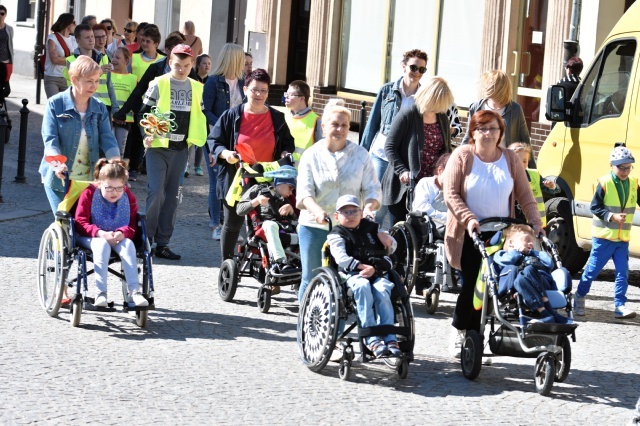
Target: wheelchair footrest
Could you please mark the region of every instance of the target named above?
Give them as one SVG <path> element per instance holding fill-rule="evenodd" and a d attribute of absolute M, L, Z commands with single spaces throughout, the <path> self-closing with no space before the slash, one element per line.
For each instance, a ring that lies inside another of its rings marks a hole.
<path fill-rule="evenodd" d="M 568 324 L 546 323 L 530 323 L 525 326 L 525 332 L 537 333 L 560 334 L 571 334 L 578 326 L 578 324 Z"/>
<path fill-rule="evenodd" d="M 155 310 L 155 306 L 153 302 L 153 298 L 148 298 L 149 304 L 150 305 L 146 306 L 141 306 L 137 307 L 134 303 L 130 302 L 124 302 L 123 305 L 123 312 L 137 312 L 144 311 Z"/>
<path fill-rule="evenodd" d="M 373 336 L 380 336 L 384 335 L 393 334 L 404 336 L 409 336 L 410 332 L 409 327 L 401 327 L 393 325 L 382 325 L 366 328 L 358 328 L 358 334 L 359 338 L 363 338 Z"/>
<path fill-rule="evenodd" d="M 88 311 L 107 312 L 116 312 L 115 303 L 112 301 L 108 303 L 107 307 L 102 307 L 94 306 L 95 299 L 90 297 L 85 297 L 84 300 L 83 309 Z"/>

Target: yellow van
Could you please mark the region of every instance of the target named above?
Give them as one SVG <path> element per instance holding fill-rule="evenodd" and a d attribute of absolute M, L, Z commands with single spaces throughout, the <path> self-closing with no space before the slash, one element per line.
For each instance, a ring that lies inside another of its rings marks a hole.
<path fill-rule="evenodd" d="M 560 197 L 547 200 L 548 235 L 557 243 L 564 265 L 573 273 L 578 272 L 587 261 L 591 244 L 591 229 L 592 215 L 590 208 L 596 180 L 610 171 L 609 154 L 617 144 L 625 144 L 640 160 L 640 73 L 638 64 L 640 60 L 640 1 L 631 6 L 618 22 L 605 41 L 589 67 L 571 100 L 565 99 L 563 86 L 551 86 L 547 101 L 547 118 L 557 122 L 541 148 L 538 158 L 538 166 L 542 176 L 556 179 L 563 192 Z M 640 214 L 636 214 L 633 223 L 630 250 L 631 256 L 640 256 Z M 640 163 L 634 175 L 640 176 Z"/>

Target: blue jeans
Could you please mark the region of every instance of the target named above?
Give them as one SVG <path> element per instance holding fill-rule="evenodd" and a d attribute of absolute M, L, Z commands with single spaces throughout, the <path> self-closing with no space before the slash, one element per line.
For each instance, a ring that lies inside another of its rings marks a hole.
<path fill-rule="evenodd" d="M 48 200 L 50 204 L 54 217 L 60 203 L 63 199 L 65 195 L 63 191 L 59 191 L 55 190 L 49 186 L 44 185 L 44 189 Z"/>
<path fill-rule="evenodd" d="M 389 164 L 388 162 L 374 155 L 371 155 L 372 162 L 379 182 L 381 182 L 384 175 Z M 388 207 L 383 205 L 381 205 L 379 210 L 376 212 L 375 219 L 378 224 L 382 226 L 385 218 L 389 212 Z M 394 219 L 392 215 L 390 215 L 390 226 L 394 226 Z"/>
<path fill-rule="evenodd" d="M 377 325 L 394 325 L 394 315 L 393 306 L 391 300 L 391 294 L 394 284 L 384 277 L 380 277 L 372 281 L 359 275 L 353 275 L 347 279 L 347 285 L 353 292 L 360 324 L 361 327 L 366 328 L 373 327 Z M 366 338 L 366 343 L 370 344 L 380 339 L 387 343 L 391 341 L 396 341 L 396 336 L 392 334 L 381 336 L 371 336 Z"/>
<path fill-rule="evenodd" d="M 615 242 L 604 239 L 594 237 L 592 240 L 592 247 L 589 259 L 580 280 L 576 294 L 582 297 L 587 295 L 590 289 L 592 281 L 597 278 L 599 273 L 610 259 L 613 260 L 616 272 L 614 291 L 614 298 L 615 308 L 625 304 L 627 300 L 626 294 L 628 286 L 628 270 L 629 248 L 628 242 Z"/>
<path fill-rule="evenodd" d="M 310 281 L 314 276 L 314 270 L 322 266 L 322 248 L 327 238 L 328 232 L 327 230 L 300 225 L 298 227 L 298 235 L 302 268 L 302 276 L 299 291 L 299 300 L 301 303 L 306 288 Z"/>
<path fill-rule="evenodd" d="M 220 202 L 217 196 L 216 190 L 219 170 L 219 165 L 209 166 L 209 161 L 208 154 L 207 152 L 204 161 L 208 172 L 209 180 L 208 210 L 209 212 L 210 220 L 209 227 L 217 227 L 220 223 Z"/>

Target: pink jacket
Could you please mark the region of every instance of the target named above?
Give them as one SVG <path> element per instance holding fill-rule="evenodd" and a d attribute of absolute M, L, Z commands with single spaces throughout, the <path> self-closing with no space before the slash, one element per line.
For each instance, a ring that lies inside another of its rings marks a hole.
<path fill-rule="evenodd" d="M 476 217 L 466 204 L 466 179 L 472 169 L 475 145 L 463 145 L 453 152 L 447 164 L 444 174 L 444 200 L 448 208 L 448 212 L 445 236 L 445 250 L 450 263 L 453 268 L 460 269 L 460 261 L 464 236 L 468 222 Z M 519 203 L 530 225 L 541 225 L 541 221 L 537 207 L 525 170 L 516 154 L 512 150 L 500 148 L 505 155 L 510 173 L 514 180 L 514 187 L 510 197 L 510 216 L 515 218 L 515 200 Z"/>
<path fill-rule="evenodd" d="M 75 230 L 81 235 L 89 237 L 96 237 L 100 229 L 91 223 L 91 207 L 94 194 L 97 188 L 91 184 L 81 195 L 76 206 L 75 219 Z M 122 232 L 125 238 L 133 239 L 136 232 L 138 207 L 137 200 L 132 192 L 125 186 L 125 195 L 128 196 L 131 210 L 130 217 L 130 221 L 128 225 L 116 230 Z"/>

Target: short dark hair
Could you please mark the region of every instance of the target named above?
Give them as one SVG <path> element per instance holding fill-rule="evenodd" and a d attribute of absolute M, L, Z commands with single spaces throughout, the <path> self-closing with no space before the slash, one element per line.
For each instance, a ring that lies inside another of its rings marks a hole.
<path fill-rule="evenodd" d="M 574 75 L 578 75 L 582 72 L 583 68 L 583 61 L 578 57 L 571 57 L 567 62 L 565 67 L 569 69 L 571 74 Z"/>
<path fill-rule="evenodd" d="M 4 5 L 0 5 L 0 10 L 5 11 L 3 12 L 7 13 L 7 10 L 5 6 Z"/>
<path fill-rule="evenodd" d="M 200 54 L 196 59 L 195 65 L 197 69 L 198 68 L 203 60 L 203 59 L 207 58 L 211 59 L 211 57 L 207 54 Z M 166 45 L 166 42 L 165 43 Z"/>
<path fill-rule="evenodd" d="M 402 64 L 406 65 L 409 59 L 413 58 L 415 57 L 423 60 L 427 63 L 428 59 L 427 53 L 419 49 L 413 49 L 409 51 L 408 51 L 403 54 Z"/>
<path fill-rule="evenodd" d="M 56 21 L 51 27 L 51 32 L 60 32 L 75 22 L 74 14 L 69 13 L 63 13 L 59 15 Z"/>
<path fill-rule="evenodd" d="M 143 22 L 139 23 L 136 29 L 136 33 L 144 31 L 144 29 L 150 24 L 146 22 Z"/>
<path fill-rule="evenodd" d="M 173 31 L 175 32 L 170 33 L 165 40 L 164 46 L 166 51 L 170 50 L 177 45 L 185 42 L 185 38 L 183 34 L 182 33 L 178 31 Z"/>
<path fill-rule="evenodd" d="M 153 24 L 148 24 L 145 28 L 142 34 L 142 36 L 150 38 L 154 43 L 159 44 L 160 44 L 161 39 L 161 35 L 157 26 Z"/>
<path fill-rule="evenodd" d="M 270 86 L 271 82 L 271 78 L 266 70 L 259 68 L 252 71 L 245 79 L 245 86 L 249 86 L 252 81 L 262 82 Z"/>
<path fill-rule="evenodd" d="M 303 95 L 305 100 L 305 104 L 309 107 L 310 89 L 309 85 L 305 82 L 301 80 L 295 80 L 290 83 L 289 84 L 290 87 L 293 87 Z"/>
<path fill-rule="evenodd" d="M 93 29 L 87 24 L 80 24 L 75 27 L 74 33 L 74 37 L 79 40 L 81 37 L 81 33 L 84 32 L 88 31 L 93 32 Z"/>
<path fill-rule="evenodd" d="M 88 15 L 84 17 L 83 17 L 81 21 L 81 24 L 88 24 L 88 22 L 92 20 L 96 20 L 97 22 L 97 17 L 94 15 Z"/>
<path fill-rule="evenodd" d="M 249 56 L 249 57 L 253 58 L 252 54 L 249 52 L 245 52 L 245 54 L 244 52 L 245 56 Z"/>

